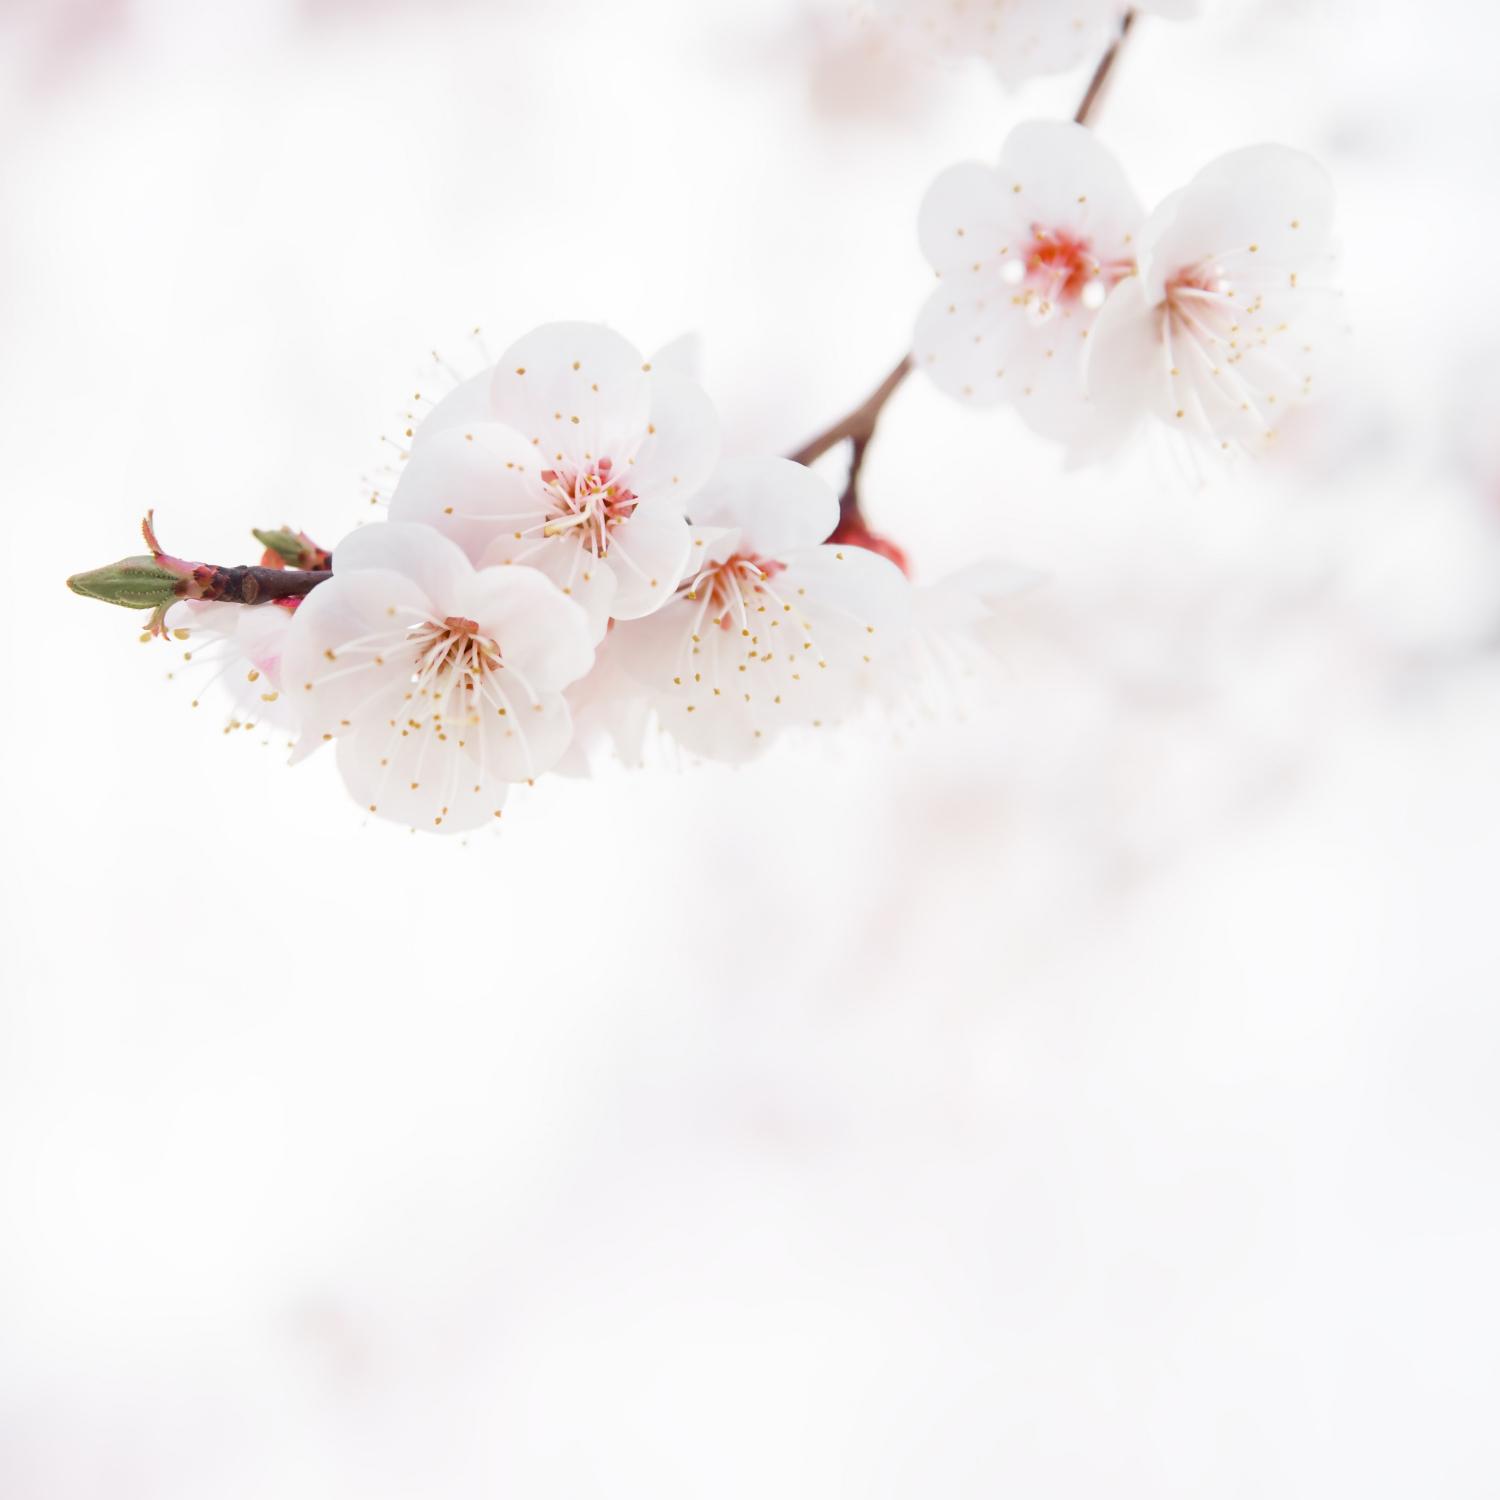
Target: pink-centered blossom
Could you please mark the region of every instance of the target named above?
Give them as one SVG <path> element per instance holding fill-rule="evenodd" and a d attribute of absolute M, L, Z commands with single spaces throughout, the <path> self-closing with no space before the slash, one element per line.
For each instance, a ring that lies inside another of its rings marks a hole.
<path fill-rule="evenodd" d="M 751 758 L 785 729 L 827 724 L 851 707 L 861 692 L 866 668 L 903 641 L 910 622 L 910 587 L 899 569 L 883 557 L 857 546 L 824 544 L 838 522 L 838 502 L 824 479 L 789 459 L 755 458 L 726 463 L 693 502 L 693 560 L 675 594 L 649 618 L 615 625 L 611 646 L 621 665 L 649 692 L 662 729 L 693 754 L 729 762 Z"/>
<path fill-rule="evenodd" d="M 1092 447 L 1102 453 L 1118 445 L 1142 417 L 1152 416 L 1230 449 L 1261 450 L 1275 439 L 1282 419 L 1293 406 L 1320 391 L 1323 375 L 1340 351 L 1346 331 L 1341 297 L 1334 287 L 1334 188 L 1325 170 L 1308 155 L 1283 146 L 1262 145 L 1233 152 L 1213 162 L 1154 212 L 1139 236 L 1140 274 L 1116 286 L 1094 324 L 1086 364 L 1086 390 L 1097 421 Z"/>
<path fill-rule="evenodd" d="M 455 541 L 475 565 L 524 564 L 540 570 L 586 611 L 596 640 L 612 619 L 638 619 L 672 596 L 689 558 L 684 509 L 719 457 L 719 425 L 713 406 L 697 382 L 673 368 L 657 368 L 623 337 L 597 324 L 556 323 L 538 328 L 511 346 L 493 368 L 457 386 L 418 427 L 389 509 L 392 521 L 423 522 Z"/>
<path fill-rule="evenodd" d="M 920 242 L 940 281 L 919 315 L 914 337 L 914 362 L 947 394 L 972 406 L 1011 405 L 1036 432 L 1069 443 L 1088 431 L 1091 420 L 1082 374 L 1086 343 L 1107 296 L 1136 271 L 1136 238 L 1146 216 L 1118 163 L 1090 131 L 1072 123 L 1030 122 L 1011 131 L 995 167 L 974 163 L 955 165 L 935 179 L 918 215 Z"/>
<path fill-rule="evenodd" d="M 361 527 L 333 549 L 333 577 L 313 591 L 294 613 L 283 656 L 283 678 L 302 727 L 299 755 L 336 740 L 338 767 L 352 796 L 377 816 L 428 830 L 462 833 L 499 817 L 509 783 L 531 780 L 554 765 L 568 748 L 573 728 L 563 689 L 586 673 L 593 661 L 592 633 L 584 611 L 541 572 L 528 567 L 474 567 L 456 544 L 425 525 L 393 522 Z"/>

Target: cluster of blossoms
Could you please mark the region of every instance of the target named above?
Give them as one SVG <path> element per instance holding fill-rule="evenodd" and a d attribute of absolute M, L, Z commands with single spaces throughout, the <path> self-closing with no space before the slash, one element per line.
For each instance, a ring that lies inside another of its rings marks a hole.
<path fill-rule="evenodd" d="M 603 753 L 638 761 L 647 733 L 658 732 L 698 757 L 739 763 L 788 730 L 827 725 L 878 699 L 901 698 L 917 652 L 973 650 L 976 628 L 1014 581 L 955 580 L 956 607 L 942 586 L 915 594 L 899 566 L 867 546 L 836 541 L 840 504 L 825 479 L 783 457 L 721 459 L 716 412 L 697 383 L 680 370 L 655 367 L 621 336 L 601 326 L 563 323 L 541 327 L 512 346 L 495 366 L 457 387 L 417 429 L 386 520 L 359 528 L 332 550 L 331 575 L 291 608 L 186 599 L 165 612 L 165 631 L 197 652 L 214 645 L 250 711 L 296 731 L 295 761 L 331 743 L 346 787 L 371 813 L 419 828 L 462 833 L 499 816 L 509 787 L 555 769 L 582 771 Z"/>
<path fill-rule="evenodd" d="M 1240 150 L 1216 160 L 1147 216 L 1119 164 L 1091 131 L 1071 123 L 1034 122 L 1012 131 L 994 168 L 973 162 L 951 167 L 934 182 L 921 206 L 919 230 L 924 251 L 941 280 L 918 318 L 913 347 L 917 364 L 948 394 L 975 405 L 1010 404 L 1034 430 L 1065 445 L 1075 462 L 1101 458 L 1117 450 L 1143 417 L 1155 416 L 1227 448 L 1257 449 L 1274 440 L 1282 414 L 1313 392 L 1315 375 L 1338 348 L 1343 330 L 1340 297 L 1331 288 L 1333 188 L 1324 170 L 1304 154 L 1271 144 Z"/>
<path fill-rule="evenodd" d="M 1267 145 L 1223 156 L 1147 215 L 1119 165 L 1084 125 L 1119 43 L 1107 53 L 1074 123 L 1026 123 L 1009 135 L 997 166 L 955 165 L 933 182 L 919 213 L 919 239 L 941 282 L 918 317 L 913 349 L 865 405 L 794 458 L 723 456 L 715 407 L 679 357 L 646 360 L 625 338 L 597 324 L 551 323 L 516 341 L 494 366 L 461 383 L 415 427 L 385 520 L 358 529 L 327 554 L 294 531 L 256 533 L 269 549 L 260 568 L 215 568 L 166 555 L 147 520 L 149 554 L 69 580 L 78 592 L 155 612 L 145 638 L 164 635 L 231 682 L 237 723 L 272 723 L 294 735 L 294 762 L 330 744 L 346 787 L 372 815 L 427 830 L 464 833 L 499 818 L 509 788 L 553 771 L 582 775 L 608 757 L 638 765 L 657 740 L 704 759 L 744 762 L 785 733 L 846 721 L 873 707 L 910 712 L 951 702 L 953 682 L 985 659 L 1000 604 L 1027 580 L 1016 570 L 982 562 L 937 585 L 912 586 L 901 550 L 868 529 L 857 498 L 861 463 L 883 405 L 913 367 L 966 404 L 1007 404 L 1078 463 L 1111 455 L 1147 417 L 1225 448 L 1263 448 L 1287 407 L 1306 397 L 1342 326 L 1331 276 L 1332 189 L 1324 171 L 1299 152 Z M 939 9 L 952 45 L 994 52 L 1016 73 L 1061 67 L 1134 16 L 1115 0 L 951 0 Z M 846 438 L 853 451 L 843 499 L 808 464 Z"/>

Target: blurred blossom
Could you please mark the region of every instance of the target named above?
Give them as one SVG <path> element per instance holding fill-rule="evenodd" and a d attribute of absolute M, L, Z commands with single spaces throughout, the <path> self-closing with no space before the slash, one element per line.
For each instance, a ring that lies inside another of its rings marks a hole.
<path fill-rule="evenodd" d="M 942 57 L 983 57 L 1006 85 L 1013 88 L 1031 77 L 1065 71 L 1103 50 L 1131 7 L 1119 0 L 863 0 L 862 13 L 903 45 L 924 45 Z M 1196 11 L 1196 0 L 1144 0 L 1135 10 L 1183 19 Z"/>
<path fill-rule="evenodd" d="M 829 119 L 863 125 L 883 125 L 899 128 L 903 121 L 935 107 L 942 89 L 942 80 L 919 53 L 900 45 L 896 37 L 881 27 L 852 25 L 848 0 L 806 5 L 785 32 L 774 59 L 782 65 L 806 69 L 809 98 L 816 110 Z"/>

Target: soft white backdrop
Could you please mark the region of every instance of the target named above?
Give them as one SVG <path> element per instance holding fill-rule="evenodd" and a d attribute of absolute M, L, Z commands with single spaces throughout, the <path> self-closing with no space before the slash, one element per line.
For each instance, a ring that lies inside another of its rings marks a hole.
<path fill-rule="evenodd" d="M 318 761 L 288 773 L 260 735 L 226 738 L 125 616 L 66 594 L 63 576 L 127 552 L 148 504 L 173 549 L 228 562 L 246 556 L 246 527 L 293 522 L 329 543 L 358 521 L 413 390 L 442 388 L 431 347 L 462 368 L 546 318 L 603 318 L 648 348 L 695 329 L 735 447 L 788 449 L 860 398 L 901 351 L 927 281 L 913 226 L 925 182 L 952 159 L 993 155 L 1013 120 L 1070 111 L 1084 74 L 1005 97 L 979 67 L 946 74 L 866 51 L 835 0 L 559 0 L 556 4 L 17 0 L 0 7 L 0 407 L 5 463 L 4 1003 L 0 1005 L 0 1494 L 9 1500 L 565 1497 L 1483 1497 L 1497 1492 L 1500 1061 L 1500 468 L 1493 63 L 1500 25 L 1472 3 L 1210 0 L 1196 25 L 1142 24 L 1100 123 L 1152 200 L 1225 148 L 1277 138 L 1318 153 L 1337 176 L 1357 357 L 1344 390 L 1261 471 L 1200 476 L 1165 446 L 1077 477 L 1009 417 L 964 414 L 915 381 L 893 403 L 867 469 L 870 508 L 928 575 L 992 552 L 1048 575 L 1012 617 L 998 685 L 962 724 L 850 736 L 750 767 L 544 785 L 470 847 L 366 826 Z"/>

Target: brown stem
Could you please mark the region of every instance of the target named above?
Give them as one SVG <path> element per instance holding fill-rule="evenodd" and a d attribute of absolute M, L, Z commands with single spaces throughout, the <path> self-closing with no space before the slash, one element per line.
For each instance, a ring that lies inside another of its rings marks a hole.
<path fill-rule="evenodd" d="M 181 577 L 175 591 L 179 598 L 201 601 L 235 603 L 249 606 L 283 599 L 304 597 L 315 587 L 331 577 L 331 554 L 300 532 L 294 534 L 286 527 L 282 533 L 255 532 L 257 539 L 266 542 L 275 539 L 297 543 L 301 555 L 316 565 L 310 568 L 281 567 L 270 565 L 238 565 L 229 567 L 185 561 L 168 555 L 162 550 L 154 525 L 154 510 L 148 510 L 141 526 L 142 536 L 156 563 Z M 274 549 L 268 548 L 268 555 L 274 555 Z"/>
<path fill-rule="evenodd" d="M 1138 13 L 1132 8 L 1124 15 L 1119 32 L 1100 60 L 1073 118 L 1075 123 L 1085 126 L 1089 125 L 1100 101 L 1117 60 L 1137 20 Z"/>
<path fill-rule="evenodd" d="M 884 406 L 912 369 L 912 359 L 908 353 L 897 365 L 863 404 L 791 455 L 792 460 L 805 465 L 811 463 L 842 441 L 849 439 L 870 439 Z"/>
<path fill-rule="evenodd" d="M 858 491 L 858 480 L 870 440 L 870 433 L 858 433 L 851 436 L 850 466 L 844 490 L 840 497 L 840 529 L 855 523 L 860 514 Z"/>
<path fill-rule="evenodd" d="M 330 569 L 308 570 L 244 565 L 229 567 L 200 565 L 184 597 L 247 605 L 265 604 L 284 599 L 305 597 L 314 588 L 333 576 Z"/>

